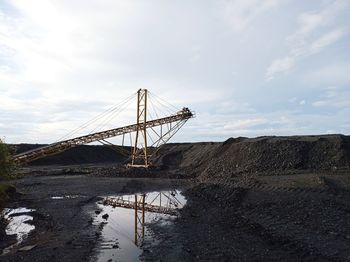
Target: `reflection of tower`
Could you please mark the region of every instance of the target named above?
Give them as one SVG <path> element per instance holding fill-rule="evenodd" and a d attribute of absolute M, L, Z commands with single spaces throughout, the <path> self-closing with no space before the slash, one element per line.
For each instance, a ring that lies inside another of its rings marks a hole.
<path fill-rule="evenodd" d="M 174 216 L 178 216 L 178 208 L 182 208 L 183 204 L 176 196 L 179 192 L 173 191 L 154 192 L 145 194 L 137 195 L 129 195 L 110 198 L 106 198 L 103 203 L 105 205 L 110 205 L 114 207 L 126 208 L 134 210 L 134 241 L 135 245 L 140 246 L 142 245 L 145 235 L 145 218 L 146 212 L 161 215 Z"/>
<path fill-rule="evenodd" d="M 145 236 L 145 212 L 149 212 L 154 213 L 165 215 L 170 215 L 174 216 L 178 215 L 177 208 L 182 208 L 182 203 L 178 200 L 176 196 L 177 192 L 175 191 L 169 191 L 165 192 L 160 192 L 156 194 L 149 194 L 135 195 L 135 204 L 133 205 L 135 210 L 135 215 L 134 219 L 135 221 L 135 239 L 134 241 L 137 246 L 141 246 Z M 149 195 L 151 198 L 146 203 L 146 199 Z"/>
<path fill-rule="evenodd" d="M 128 166 L 135 167 L 148 167 L 149 165 L 147 147 L 147 134 L 146 130 L 147 114 L 147 99 L 148 93 L 147 89 L 139 89 L 137 93 L 137 119 L 136 126 L 137 124 L 136 131 L 135 142 L 131 158 L 131 164 Z"/>
<path fill-rule="evenodd" d="M 134 238 L 135 245 L 139 246 L 141 245 L 144 238 L 145 228 L 145 194 L 142 194 L 138 200 L 138 197 L 135 193 L 135 206 L 134 204 L 135 212 L 135 240 Z"/>

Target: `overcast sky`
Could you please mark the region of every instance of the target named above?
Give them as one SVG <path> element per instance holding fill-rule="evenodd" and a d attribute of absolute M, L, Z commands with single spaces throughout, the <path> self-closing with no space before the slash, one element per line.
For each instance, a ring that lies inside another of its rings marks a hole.
<path fill-rule="evenodd" d="M 220 141 L 232 136 L 289 135 L 299 134 L 350 133 L 350 0 L 342 0 L 160 0 L 42 0 L 0 0 L 0 136 L 10 143 L 28 142 L 43 143 L 53 142 L 112 105 L 117 103 L 141 88 L 146 88 L 179 108 L 186 106 L 196 111 L 197 117 L 188 123 L 172 141 Z M 135 114 L 130 111 L 114 120 L 110 127 L 117 127 L 128 121 L 134 122 Z"/>

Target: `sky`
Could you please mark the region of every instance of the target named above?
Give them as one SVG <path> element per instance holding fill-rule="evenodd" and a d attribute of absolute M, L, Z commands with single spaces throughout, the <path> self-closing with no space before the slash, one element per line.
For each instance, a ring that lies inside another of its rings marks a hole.
<path fill-rule="evenodd" d="M 332 133 L 350 134 L 350 4 L 349 0 L 157 0 L 30 0 L 0 0 L 0 135 L 7 143 L 49 143 L 57 141 L 71 131 L 134 93 L 140 88 L 145 88 L 178 108 L 188 107 L 196 112 L 196 118 L 189 120 L 174 138 L 172 142 L 207 141 L 223 141 L 230 137 L 246 136 L 327 134 Z M 137 105 L 132 105 L 104 127 L 111 128 L 135 122 Z"/>

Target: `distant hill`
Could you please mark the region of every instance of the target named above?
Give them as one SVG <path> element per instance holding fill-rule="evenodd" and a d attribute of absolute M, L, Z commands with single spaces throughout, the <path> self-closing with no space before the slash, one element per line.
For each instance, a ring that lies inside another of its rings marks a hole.
<path fill-rule="evenodd" d="M 108 146 L 96 145 L 82 145 L 68 150 L 56 155 L 49 156 L 41 159 L 38 159 L 28 164 L 32 166 L 41 165 L 65 165 L 82 164 L 105 163 L 121 163 L 127 160 L 127 156 L 124 155 Z M 20 153 L 40 147 L 45 146 L 45 144 L 17 144 L 11 146 L 16 153 Z M 131 148 L 127 147 L 124 149 L 131 151 Z"/>

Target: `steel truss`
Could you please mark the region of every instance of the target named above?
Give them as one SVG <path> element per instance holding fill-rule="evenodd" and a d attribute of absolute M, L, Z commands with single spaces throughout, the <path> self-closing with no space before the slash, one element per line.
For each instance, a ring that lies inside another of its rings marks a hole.
<path fill-rule="evenodd" d="M 138 91 L 137 119 L 137 123 L 135 124 L 108 130 L 94 133 L 58 142 L 42 147 L 18 154 L 13 156 L 14 162 L 19 165 L 28 163 L 35 160 L 48 156 L 57 154 L 80 145 L 86 144 L 97 141 L 104 141 L 106 139 L 134 132 L 136 132 L 136 139 L 132 153 L 130 166 L 137 167 L 149 167 L 150 163 L 149 158 L 157 152 L 160 146 L 168 141 L 189 119 L 194 117 L 194 113 L 187 108 L 185 108 L 172 115 L 165 117 L 147 121 L 147 90 L 143 89 Z M 151 143 L 151 146 L 147 146 L 149 134 L 145 130 L 149 130 L 153 132 L 157 135 L 157 139 Z M 156 131 L 156 127 L 160 128 L 159 132 Z"/>
<path fill-rule="evenodd" d="M 122 196 L 116 197 L 106 198 L 103 202 L 104 205 L 109 205 L 115 208 L 116 207 L 129 209 L 134 210 L 134 243 L 138 246 L 142 245 L 143 241 L 145 237 L 145 216 L 146 212 L 154 213 L 173 216 L 178 216 L 179 214 L 178 208 L 182 208 L 183 206 L 181 202 L 175 197 L 175 191 L 169 191 L 168 194 L 163 192 L 159 192 L 151 202 L 146 202 L 147 194 L 134 195 L 131 199 L 134 198 L 134 201 L 129 199 L 129 196 L 127 199 Z"/>

